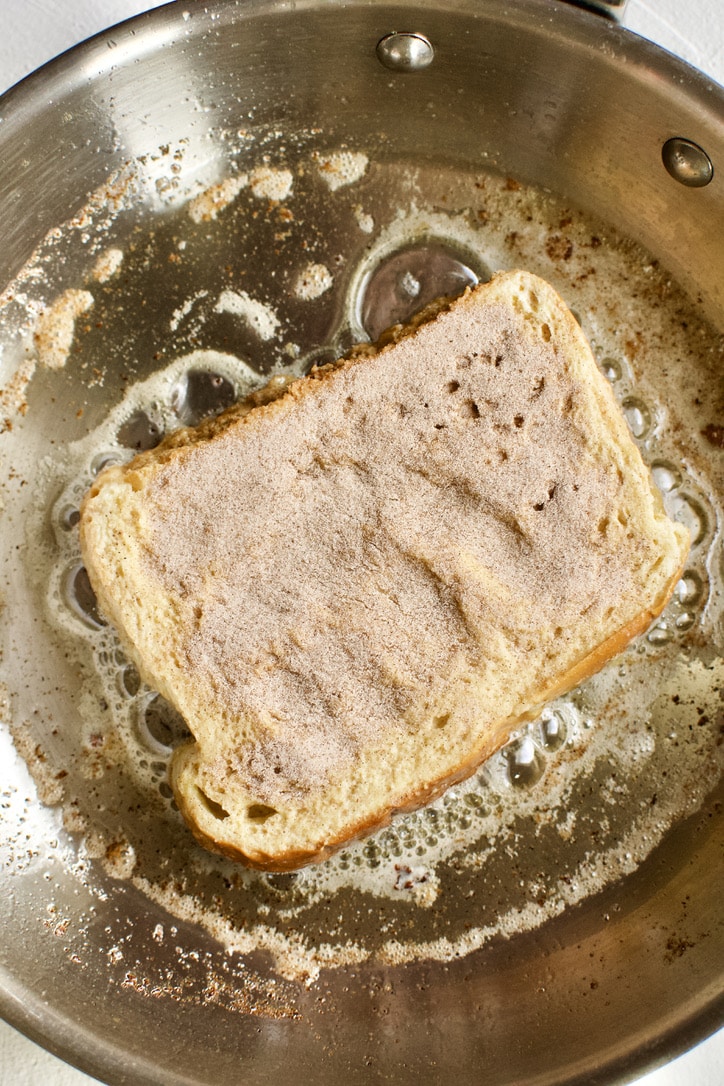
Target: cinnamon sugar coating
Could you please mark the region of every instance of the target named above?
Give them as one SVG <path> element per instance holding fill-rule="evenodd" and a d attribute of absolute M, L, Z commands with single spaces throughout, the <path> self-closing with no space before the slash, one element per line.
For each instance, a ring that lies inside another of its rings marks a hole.
<path fill-rule="evenodd" d="M 365 771 L 373 793 L 387 777 L 376 810 L 409 804 L 410 796 L 434 794 L 437 783 L 467 772 L 550 692 L 577 680 L 594 657 L 598 667 L 665 604 L 686 551 L 685 533 L 669 523 L 615 403 L 573 319 L 549 286 L 521 273 L 508 273 L 457 301 L 375 352 L 367 350 L 292 385 L 266 405 L 243 408 L 143 456 L 111 478 L 125 486 L 137 544 L 132 580 L 156 593 L 177 626 L 162 643 L 170 663 L 136 652 L 144 672 L 185 714 L 199 745 L 182 755 L 187 816 L 191 778 L 227 836 L 241 802 L 254 829 L 268 836 L 280 811 L 288 826 L 298 808 L 318 812 L 328 790 L 349 788 L 347 824 L 358 826 Z M 123 592 L 98 576 L 98 594 L 129 639 L 135 640 Z M 342 815 L 310 842 L 310 855 L 341 832 Z M 366 762 L 386 756 L 400 764 L 370 777 Z M 88 556 L 91 576 L 99 565 L 97 552 Z M 390 789 L 399 774 L 400 795 L 383 796 Z M 112 546 L 123 555 L 122 528 Z"/>

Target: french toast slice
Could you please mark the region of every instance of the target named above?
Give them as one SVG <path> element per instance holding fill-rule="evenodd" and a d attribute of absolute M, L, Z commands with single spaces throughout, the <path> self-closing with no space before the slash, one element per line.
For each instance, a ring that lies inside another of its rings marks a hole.
<path fill-rule="evenodd" d="M 83 502 L 80 526 L 83 559 L 102 610 L 115 626 L 142 676 L 182 714 L 195 738 L 172 755 L 170 778 L 178 805 L 197 838 L 209 848 L 263 870 L 283 871 L 324 859 L 343 844 L 434 798 L 470 773 L 543 705 L 601 668 L 662 611 L 680 575 L 689 545 L 687 529 L 671 521 L 578 324 L 552 287 L 526 272 L 507 272 L 387 333 L 379 343 L 247 403 L 99 475 Z"/>

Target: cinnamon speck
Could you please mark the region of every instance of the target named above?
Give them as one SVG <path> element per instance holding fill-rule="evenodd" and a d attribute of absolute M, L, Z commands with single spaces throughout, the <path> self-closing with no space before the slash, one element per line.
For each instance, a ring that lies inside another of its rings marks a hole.
<path fill-rule="evenodd" d="M 717 448 L 724 448 L 724 425 L 720 424 L 709 424 L 700 431 L 703 437 L 713 446 Z"/>

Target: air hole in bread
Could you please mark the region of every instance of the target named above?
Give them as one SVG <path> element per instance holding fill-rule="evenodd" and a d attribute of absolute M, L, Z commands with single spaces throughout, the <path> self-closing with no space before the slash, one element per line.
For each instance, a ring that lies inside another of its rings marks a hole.
<path fill-rule="evenodd" d="M 201 802 L 211 815 L 217 820 L 222 821 L 229 817 L 229 812 L 225 810 L 221 804 L 211 798 L 201 789 L 197 786 L 196 791 Z"/>
<path fill-rule="evenodd" d="M 494 364 L 495 368 L 499 368 L 501 366 L 503 359 L 503 355 L 501 354 L 497 354 L 494 360 Z"/>
<path fill-rule="evenodd" d="M 516 415 L 513 420 L 516 428 L 520 428 L 524 425 L 525 420 L 524 416 L 520 415 Z"/>
<path fill-rule="evenodd" d="M 498 454 L 501 462 L 504 462 L 508 460 L 508 454 L 506 450 L 502 448 L 498 449 Z"/>
<path fill-rule="evenodd" d="M 447 390 L 451 393 L 458 391 L 460 387 L 460 382 L 456 380 L 451 380 L 447 386 Z"/>
<path fill-rule="evenodd" d="M 446 424 L 442 423 L 437 423 L 439 424 L 435 424 L 434 428 L 437 430 L 441 430 L 445 428 L 446 428 Z"/>
<path fill-rule="evenodd" d="M 536 378 L 531 395 L 531 399 L 535 399 L 539 397 L 544 389 L 545 383 L 545 379 L 542 375 L 541 377 Z"/>
<path fill-rule="evenodd" d="M 628 516 L 624 509 L 619 509 L 617 513 L 617 519 L 620 524 L 624 527 L 628 526 Z"/>
<path fill-rule="evenodd" d="M 247 809 L 247 817 L 252 821 L 262 823 L 279 812 L 274 808 L 263 804 L 252 804 Z"/>
<path fill-rule="evenodd" d="M 550 327 L 547 323 L 543 323 L 540 330 L 542 339 L 546 342 L 549 342 L 551 338 L 551 331 Z"/>
<path fill-rule="evenodd" d="M 449 723 L 450 719 L 450 713 L 445 713 L 435 717 L 434 721 L 436 728 L 443 728 Z"/>
<path fill-rule="evenodd" d="M 472 400 L 468 400 L 460 407 L 460 413 L 463 418 L 467 418 L 476 419 L 480 417 L 480 411 L 478 405 Z"/>
<path fill-rule="evenodd" d="M 598 533 L 605 536 L 607 534 L 607 530 L 609 526 L 610 521 L 608 517 L 604 517 L 599 521 L 598 528 Z"/>

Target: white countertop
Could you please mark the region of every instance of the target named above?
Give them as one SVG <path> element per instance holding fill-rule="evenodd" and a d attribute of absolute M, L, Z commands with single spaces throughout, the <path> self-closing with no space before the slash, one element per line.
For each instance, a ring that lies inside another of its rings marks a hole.
<path fill-rule="evenodd" d="M 161 5 L 145 0 L 0 0 L 0 93 L 53 56 L 96 32 L 138 13 Z M 629 0 L 624 22 L 627 27 L 649 38 L 682 57 L 724 84 L 724 0 Z M 0 1021 L 0 1086 L 81 1086 L 97 1081 L 61 1062 Z M 724 1081 L 724 1034 L 723 1030 L 687 1054 L 640 1079 L 637 1086 L 720 1086 Z"/>

